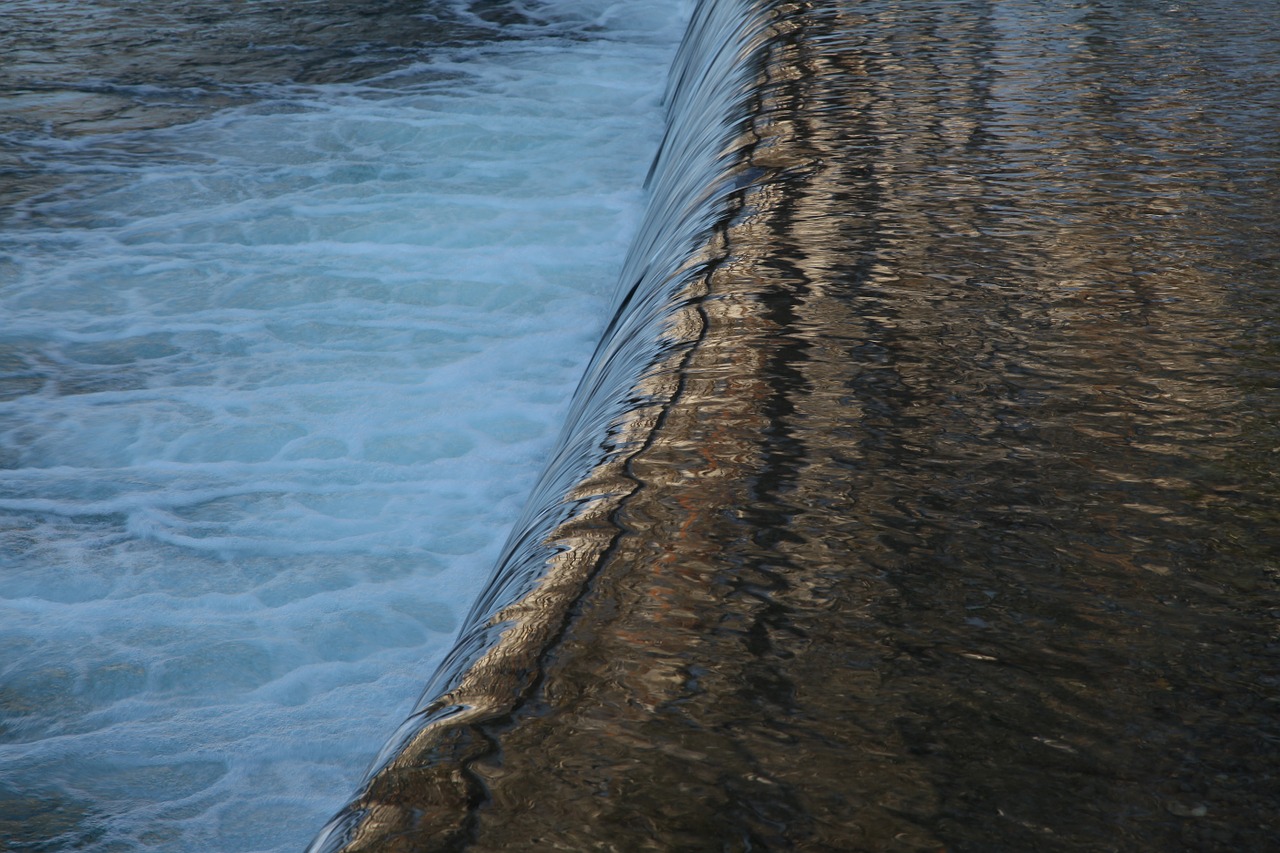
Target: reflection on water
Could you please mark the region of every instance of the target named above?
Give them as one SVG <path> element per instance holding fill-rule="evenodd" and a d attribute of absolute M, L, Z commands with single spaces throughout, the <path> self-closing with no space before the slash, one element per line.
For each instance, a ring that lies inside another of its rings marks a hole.
<path fill-rule="evenodd" d="M 825 14 L 810 86 L 800 85 L 803 149 L 821 165 L 778 210 L 768 292 L 782 334 L 771 379 L 790 410 L 774 423 L 789 441 L 747 500 L 787 520 L 784 541 L 751 555 L 778 580 L 759 619 L 771 641 L 749 666 L 772 673 L 790 696 L 817 681 L 832 693 L 786 705 L 782 727 L 809 756 L 833 752 L 836 784 L 791 780 L 796 816 L 824 815 L 823 804 L 843 794 L 859 811 L 830 810 L 807 837 L 837 847 L 839 834 L 865 830 L 868 848 L 938 844 L 960 849 L 1263 849 L 1276 799 L 1276 556 L 1277 351 L 1276 197 L 1277 44 L 1261 9 L 1252 18 L 1235 5 L 1182 11 L 1148 4 L 1088 4 L 1052 13 L 1042 4 L 859 4 Z"/>
<path fill-rule="evenodd" d="M 724 228 L 729 247 L 696 303 L 706 329 L 681 371 L 681 389 L 627 469 L 641 487 L 614 516 L 619 534 L 522 707 L 479 728 L 493 747 L 465 771 L 485 785 L 467 830 L 476 849 L 514 849 L 520 838 L 566 849 L 1067 850 L 1265 849 L 1275 839 L 1280 706 L 1279 578 L 1280 226 L 1280 45 L 1273 2 L 836 2 L 776 8 L 780 25 L 762 87 L 752 164 L 764 171 Z"/>

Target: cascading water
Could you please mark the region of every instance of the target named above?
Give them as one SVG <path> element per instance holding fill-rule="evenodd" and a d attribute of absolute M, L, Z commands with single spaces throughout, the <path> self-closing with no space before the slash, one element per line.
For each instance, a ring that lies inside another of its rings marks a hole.
<path fill-rule="evenodd" d="M 687 287 L 713 259 L 704 250 L 729 208 L 730 196 L 737 191 L 741 165 L 737 150 L 741 123 L 748 121 L 766 22 L 737 0 L 700 3 L 673 66 L 667 93 L 667 131 L 649 173 L 649 206 L 621 270 L 610 322 L 575 393 L 553 457 L 537 483 L 496 568 L 490 586 L 478 600 L 457 651 L 463 661 L 494 640 L 493 616 L 539 584 L 548 557 L 560 548 L 550 540 L 556 527 L 584 511 L 584 504 L 617 497 L 617 492 L 579 491 L 592 470 L 625 455 L 634 440 L 621 425 L 657 399 L 643 386 L 688 343 L 685 332 L 671 328 L 675 317 L 688 302 Z M 426 707 L 457 678 L 460 661 L 441 669 L 420 702 Z"/>

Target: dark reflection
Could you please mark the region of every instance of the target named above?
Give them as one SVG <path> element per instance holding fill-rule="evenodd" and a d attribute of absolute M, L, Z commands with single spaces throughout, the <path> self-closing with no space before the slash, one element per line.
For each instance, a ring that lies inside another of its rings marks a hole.
<path fill-rule="evenodd" d="M 739 196 L 695 305 L 705 329 L 678 371 L 680 387 L 625 470 L 639 485 L 612 516 L 619 532 L 513 709 L 444 734 L 416 760 L 470 781 L 471 800 L 450 803 L 407 781 L 394 790 L 401 803 L 465 811 L 452 836 L 406 840 L 404 849 L 741 850 L 1266 850 L 1278 835 L 1280 703 L 1280 499 L 1279 315 L 1280 50 L 1272 3 L 845 2 L 779 6 L 747 159 L 764 176 Z M 464 762 L 430 764 L 452 737 L 470 743 Z"/>

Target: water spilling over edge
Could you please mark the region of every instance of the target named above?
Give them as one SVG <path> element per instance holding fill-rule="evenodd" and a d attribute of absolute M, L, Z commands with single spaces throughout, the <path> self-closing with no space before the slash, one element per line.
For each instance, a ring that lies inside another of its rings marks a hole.
<path fill-rule="evenodd" d="M 626 467 L 631 456 L 645 446 L 679 384 L 681 360 L 703 332 L 698 312 L 690 307 L 702 292 L 699 284 L 721 255 L 718 231 L 732 211 L 734 196 L 751 180 L 742 154 L 753 140 L 749 132 L 763 64 L 780 22 L 772 3 L 755 0 L 707 0 L 697 6 L 671 70 L 667 93 L 667 130 L 649 173 L 650 203 L 622 270 L 612 318 L 578 387 L 554 453 L 515 526 L 490 581 L 472 609 L 457 642 L 428 685 L 414 712 L 375 759 L 361 792 L 322 831 L 309 849 L 314 853 L 362 849 L 403 833 L 440 841 L 466 832 L 466 806 L 482 795 L 461 766 L 487 749 L 485 739 L 474 726 L 506 715 L 538 680 L 538 658 L 553 641 L 619 531 L 612 514 L 641 485 Z M 433 792 L 430 797 L 403 796 L 406 790 Z"/>

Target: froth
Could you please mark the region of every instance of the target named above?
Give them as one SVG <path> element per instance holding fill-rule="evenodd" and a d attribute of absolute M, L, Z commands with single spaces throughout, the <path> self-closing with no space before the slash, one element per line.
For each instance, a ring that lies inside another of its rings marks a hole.
<path fill-rule="evenodd" d="M 34 814 L 59 813 L 42 840 L 133 850 L 298 850 L 338 805 L 409 709 L 488 573 L 553 441 L 570 394 L 598 333 L 639 208 L 642 176 L 659 137 L 658 99 L 680 9 L 576 3 L 530 40 L 462 48 L 364 85 L 258 87 L 259 100 L 182 126 L 110 136 L 25 138 L 27 162 L 49 180 L 12 209 L 0 248 L 11 260 L 0 268 L 0 400 L 0 548 L 9 556 L 0 583 L 0 751 L 7 769 L 1 796 Z M 580 33 L 600 27 L 595 40 L 551 38 L 558 25 Z"/>

